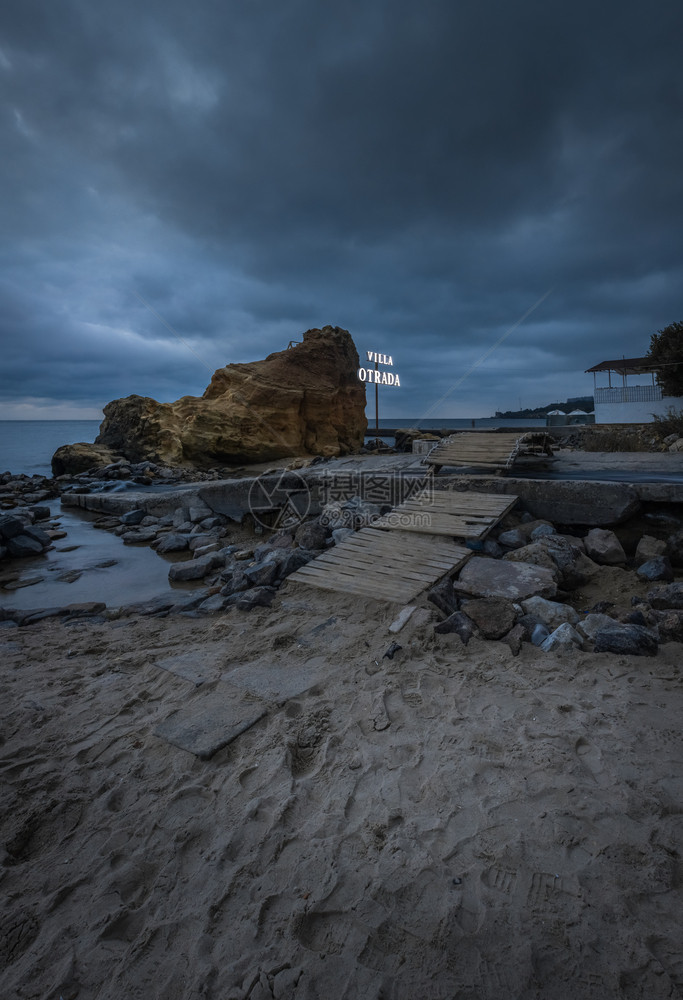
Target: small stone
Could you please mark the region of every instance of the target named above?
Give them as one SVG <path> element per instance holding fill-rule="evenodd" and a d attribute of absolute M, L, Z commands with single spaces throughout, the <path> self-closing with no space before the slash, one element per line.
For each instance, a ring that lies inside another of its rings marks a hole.
<path fill-rule="evenodd" d="M 634 560 L 637 567 L 659 556 L 665 555 L 667 550 L 667 543 L 652 536 L 646 535 L 640 539 L 637 546 Z"/>
<path fill-rule="evenodd" d="M 519 529 L 516 528 L 505 531 L 498 535 L 498 544 L 508 549 L 513 549 L 523 547 L 527 542 L 527 535 Z"/>
<path fill-rule="evenodd" d="M 382 658 L 387 658 L 393 660 L 396 653 L 402 649 L 402 646 L 395 642 L 392 642 L 391 644 L 385 652 Z"/>
<path fill-rule="evenodd" d="M 275 595 L 275 591 L 271 587 L 262 586 L 250 589 L 239 595 L 234 605 L 241 610 L 250 610 L 255 607 L 267 607 L 271 605 Z"/>
<path fill-rule="evenodd" d="M 123 525 L 132 526 L 139 525 L 146 515 L 146 511 L 142 509 L 137 509 L 127 512 L 120 516 L 120 523 Z"/>
<path fill-rule="evenodd" d="M 588 533 L 584 541 L 586 553 L 593 561 L 605 565 L 618 565 L 626 562 L 626 555 L 622 546 L 614 532 L 601 528 L 593 528 Z"/>
<path fill-rule="evenodd" d="M 531 541 L 536 541 L 548 535 L 553 535 L 557 533 L 555 527 L 551 524 L 543 523 L 534 528 L 529 535 Z"/>
<path fill-rule="evenodd" d="M 220 594 L 216 594 L 204 600 L 199 606 L 197 610 L 206 613 L 215 613 L 224 610 L 227 605 L 226 598 Z"/>
<path fill-rule="evenodd" d="M 173 532 L 164 535 L 159 539 L 158 543 L 154 546 L 157 552 L 161 554 L 187 550 L 189 542 L 188 536 L 183 534 Z"/>
<path fill-rule="evenodd" d="M 175 563 L 170 566 L 168 575 L 171 582 L 186 582 L 204 578 L 215 566 L 213 554 L 209 554 L 200 558 L 188 560 L 188 561 Z"/>
<path fill-rule="evenodd" d="M 454 633 L 458 635 L 464 645 L 467 645 L 470 639 L 475 633 L 475 628 L 471 619 L 461 611 L 456 611 L 443 621 L 434 626 L 434 632 L 438 634 L 447 634 Z"/>
<path fill-rule="evenodd" d="M 526 632 L 524 626 L 517 624 L 503 637 L 503 641 L 508 645 L 515 656 L 519 654 Z"/>
<path fill-rule="evenodd" d="M 657 654 L 658 643 L 654 633 L 638 625 L 632 624 L 623 624 L 614 622 L 611 626 L 607 626 L 597 632 L 595 639 L 594 652 L 609 652 L 628 655 L 643 656 L 653 656 Z"/>
<path fill-rule="evenodd" d="M 661 610 L 672 609 L 683 609 L 683 583 L 679 582 L 675 582 L 655 590 L 648 592 L 648 600 L 652 607 Z"/>
<path fill-rule="evenodd" d="M 569 605 L 547 600 L 536 595 L 523 601 L 522 605 L 526 613 L 532 615 L 540 622 L 546 625 L 551 630 L 556 629 L 561 623 L 568 622 L 574 626 L 580 620 L 580 616 L 573 607 Z"/>
<path fill-rule="evenodd" d="M 672 581 L 674 578 L 674 574 L 668 558 L 664 554 L 650 559 L 639 566 L 637 570 L 637 575 L 642 579 L 649 581 Z"/>
<path fill-rule="evenodd" d="M 547 626 L 541 623 L 537 623 L 532 629 L 530 638 L 532 643 L 537 647 L 541 647 L 550 634 Z"/>
<path fill-rule="evenodd" d="M 10 555 L 15 558 L 24 558 L 43 553 L 43 545 L 38 541 L 27 534 L 22 533 L 6 539 L 6 547 Z"/>
<path fill-rule="evenodd" d="M 602 613 L 589 613 L 577 623 L 577 630 L 588 640 L 593 641 L 598 632 L 605 627 L 609 627 L 614 624 L 614 619 L 607 615 Z"/>
<path fill-rule="evenodd" d="M 493 597 L 471 600 L 467 601 L 462 610 L 474 623 L 484 638 L 493 640 L 500 639 L 510 631 L 515 624 L 516 616 L 512 602 L 503 598 Z"/>
<path fill-rule="evenodd" d="M 157 532 L 155 528 L 150 527 L 148 528 L 143 528 L 131 531 L 124 532 L 121 537 L 125 544 L 145 544 L 151 542 L 156 538 Z"/>
<path fill-rule="evenodd" d="M 564 622 L 551 633 L 543 642 L 540 648 L 545 652 L 555 651 L 577 647 L 581 647 L 582 643 L 582 639 L 580 635 L 569 622 Z"/>

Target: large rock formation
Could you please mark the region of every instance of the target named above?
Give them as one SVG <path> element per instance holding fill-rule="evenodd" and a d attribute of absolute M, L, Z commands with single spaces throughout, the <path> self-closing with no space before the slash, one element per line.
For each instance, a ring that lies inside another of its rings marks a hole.
<path fill-rule="evenodd" d="M 366 426 L 364 386 L 357 379 L 358 355 L 350 334 L 342 328 L 327 326 L 305 332 L 302 342 L 257 362 L 229 365 L 215 372 L 202 398 L 186 396 L 173 403 L 160 403 L 150 398 L 134 395 L 108 403 L 96 445 L 63 446 L 53 456 L 53 473 L 71 472 L 71 455 L 78 454 L 80 472 L 88 446 L 92 451 L 92 465 L 102 465 L 102 447 L 134 463 L 147 460 L 173 465 L 195 465 L 200 467 L 261 462 L 294 455 L 336 456 L 358 451 L 363 443 Z"/>

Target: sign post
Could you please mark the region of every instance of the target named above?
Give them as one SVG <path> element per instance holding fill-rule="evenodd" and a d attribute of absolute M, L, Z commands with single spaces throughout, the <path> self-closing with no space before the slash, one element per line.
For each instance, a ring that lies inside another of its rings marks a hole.
<path fill-rule="evenodd" d="M 379 384 L 400 387 L 400 379 L 398 374 L 379 369 L 379 365 L 393 367 L 393 357 L 371 351 L 367 351 L 367 362 L 374 363 L 374 369 L 362 367 L 357 371 L 360 382 L 374 382 L 375 388 L 375 423 L 376 437 L 379 442 L 378 392 Z"/>

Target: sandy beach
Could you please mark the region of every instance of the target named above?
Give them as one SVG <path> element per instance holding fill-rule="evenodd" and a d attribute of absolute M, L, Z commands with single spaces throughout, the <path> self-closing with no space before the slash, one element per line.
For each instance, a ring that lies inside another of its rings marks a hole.
<path fill-rule="evenodd" d="M 546 653 L 526 642 L 516 658 L 504 643 L 434 634 L 437 611 L 426 601 L 397 635 L 388 631 L 400 607 L 327 593 L 287 581 L 270 607 L 206 618 L 131 618 L 100 624 L 45 623 L 2 633 L 2 776 L 4 821 L 1 911 L 2 996 L 53 1000 L 312 998 L 673 998 L 683 991 L 681 947 L 681 643 L 666 643 L 653 658 L 587 653 Z M 207 760 L 173 744 L 173 738 L 207 740 L 225 711 L 245 729 Z M 197 718 L 208 720 L 206 733 L 191 730 Z M 402 647 L 391 659 L 383 655 L 395 640 Z"/>

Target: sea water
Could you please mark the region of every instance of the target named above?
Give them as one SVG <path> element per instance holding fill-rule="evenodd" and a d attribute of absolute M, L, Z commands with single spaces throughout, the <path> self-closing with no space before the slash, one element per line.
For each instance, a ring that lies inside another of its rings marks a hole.
<path fill-rule="evenodd" d="M 0 474 L 9 470 L 12 474 L 42 475 L 51 476 L 51 458 L 55 451 L 62 445 L 80 442 L 93 442 L 99 432 L 100 420 L 24 420 L 12 421 L 2 420 L 0 424 Z"/>

